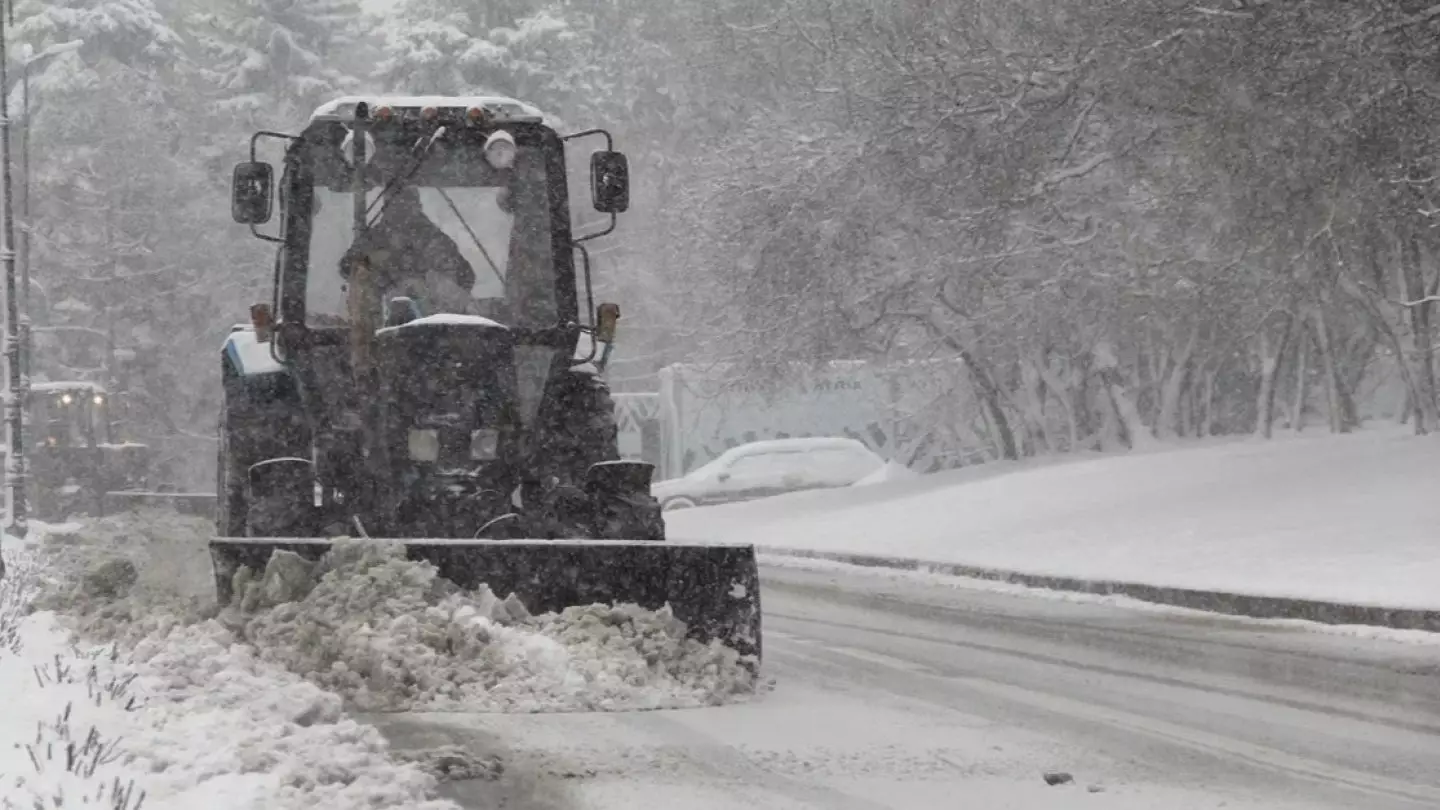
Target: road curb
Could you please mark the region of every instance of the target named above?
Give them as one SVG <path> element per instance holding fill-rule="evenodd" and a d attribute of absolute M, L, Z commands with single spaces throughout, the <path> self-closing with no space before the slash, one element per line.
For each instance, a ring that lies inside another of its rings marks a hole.
<path fill-rule="evenodd" d="M 1014 584 L 1029 587 L 1102 595 L 1120 595 L 1144 601 L 1222 614 L 1264 619 L 1296 619 L 1334 625 L 1363 625 L 1440 633 L 1440 610 L 1392 608 L 1293 598 L 1265 596 L 1161 586 L 1130 582 L 1097 580 L 1033 574 L 1000 569 L 906 558 L 775 547 L 756 547 L 760 553 L 838 562 L 864 567 L 917 571 Z"/>

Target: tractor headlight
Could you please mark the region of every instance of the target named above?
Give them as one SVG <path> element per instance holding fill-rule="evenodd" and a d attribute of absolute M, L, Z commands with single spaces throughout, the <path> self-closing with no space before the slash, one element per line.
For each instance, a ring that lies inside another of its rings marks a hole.
<path fill-rule="evenodd" d="M 435 462 L 439 459 L 440 445 L 438 431 L 433 429 L 410 429 L 408 435 L 408 449 L 410 458 L 415 461 L 428 462 Z"/>
<path fill-rule="evenodd" d="M 482 429 L 471 432 L 470 456 L 472 460 L 481 461 L 493 460 L 497 457 L 499 433 L 493 429 Z"/>
<path fill-rule="evenodd" d="M 63 405 L 70 405 L 73 401 L 73 396 L 68 393 L 64 393 L 60 398 L 60 403 Z"/>

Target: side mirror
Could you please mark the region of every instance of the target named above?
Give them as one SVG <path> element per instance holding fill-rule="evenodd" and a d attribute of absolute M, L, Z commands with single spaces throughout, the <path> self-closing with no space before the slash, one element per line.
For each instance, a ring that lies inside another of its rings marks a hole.
<path fill-rule="evenodd" d="M 628 160 L 623 153 L 616 151 L 598 151 L 591 154 L 591 176 L 592 196 L 594 208 L 601 213 L 621 213 L 628 210 L 629 192 Z"/>
<path fill-rule="evenodd" d="M 232 176 L 232 217 L 237 223 L 253 225 L 264 224 L 270 220 L 272 212 L 273 178 L 273 169 L 268 163 L 248 161 L 236 164 Z"/>

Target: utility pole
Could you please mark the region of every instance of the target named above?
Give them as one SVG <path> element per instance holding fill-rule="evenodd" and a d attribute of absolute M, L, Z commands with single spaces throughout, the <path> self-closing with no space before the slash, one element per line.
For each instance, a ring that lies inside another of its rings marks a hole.
<path fill-rule="evenodd" d="M 10 532 L 21 539 L 28 533 L 26 502 L 26 461 L 24 457 L 22 355 L 14 230 L 14 208 L 13 179 L 10 143 L 11 121 L 9 115 L 7 60 L 8 25 L 13 22 L 13 9 L 7 8 L 5 14 L 0 14 L 0 167 L 0 182 L 3 186 L 3 225 L 0 229 L 0 263 L 5 275 L 7 385 L 6 390 L 6 415 L 9 431 L 9 449 L 6 478 L 11 494 Z"/>

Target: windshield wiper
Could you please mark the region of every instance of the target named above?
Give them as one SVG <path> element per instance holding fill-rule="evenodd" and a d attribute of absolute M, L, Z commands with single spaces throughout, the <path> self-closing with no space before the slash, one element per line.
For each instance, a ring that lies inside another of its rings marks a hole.
<path fill-rule="evenodd" d="M 450 197 L 442 188 L 437 186 L 436 189 L 439 193 L 471 239 L 473 243 L 479 250 L 504 290 L 505 277 L 489 253 Z"/>
<path fill-rule="evenodd" d="M 393 200 L 395 192 L 417 173 L 441 136 L 445 134 L 447 128 L 442 125 L 435 130 L 429 138 L 418 139 L 412 150 L 413 157 L 410 166 L 401 174 L 394 177 L 386 183 L 377 197 L 366 209 L 367 220 L 366 225 L 367 230 L 383 217 L 385 211 Z M 381 206 L 373 218 L 368 217 L 377 204 Z"/>

